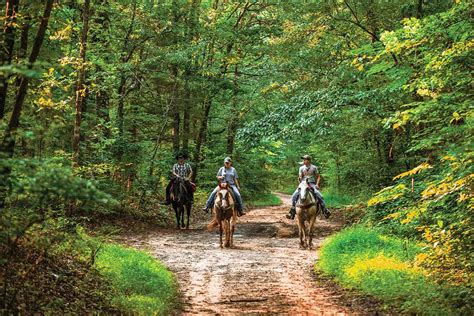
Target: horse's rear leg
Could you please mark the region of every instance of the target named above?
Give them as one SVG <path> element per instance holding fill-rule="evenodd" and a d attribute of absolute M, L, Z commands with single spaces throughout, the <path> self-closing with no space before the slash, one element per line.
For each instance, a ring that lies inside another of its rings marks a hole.
<path fill-rule="evenodd" d="M 313 247 L 313 242 L 312 244 L 314 226 L 317 218 L 318 212 L 316 212 L 316 214 L 311 218 L 310 219 L 308 233 L 308 237 L 309 241 L 308 243 L 310 251 Z"/>
<path fill-rule="evenodd" d="M 178 207 L 177 207 L 173 205 L 173 210 L 174 208 L 177 224 L 177 229 L 180 229 L 179 215 L 179 211 Z"/>
<path fill-rule="evenodd" d="M 223 242 L 222 238 L 223 232 L 222 222 L 220 221 L 219 220 L 219 225 L 220 241 L 220 248 L 223 248 Z"/>
<path fill-rule="evenodd" d="M 230 240 L 230 247 L 233 247 L 233 237 L 235 230 L 235 220 L 236 219 L 232 218 L 231 222 L 230 226 L 231 224 Z"/>

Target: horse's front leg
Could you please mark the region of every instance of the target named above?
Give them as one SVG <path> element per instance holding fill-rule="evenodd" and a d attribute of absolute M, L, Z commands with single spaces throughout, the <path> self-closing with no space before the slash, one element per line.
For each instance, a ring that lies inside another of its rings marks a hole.
<path fill-rule="evenodd" d="M 185 206 L 183 204 L 180 208 L 181 225 L 182 228 L 185 228 L 185 222 L 184 215 L 185 211 L 184 210 Z"/>
<path fill-rule="evenodd" d="M 186 229 L 189 229 L 190 213 L 191 215 L 192 204 L 187 204 L 186 206 L 187 218 Z"/>
<path fill-rule="evenodd" d="M 301 249 L 304 249 L 305 244 L 304 240 L 305 236 L 304 231 L 304 223 L 299 217 L 298 219 L 298 228 L 299 232 L 300 246 Z"/>

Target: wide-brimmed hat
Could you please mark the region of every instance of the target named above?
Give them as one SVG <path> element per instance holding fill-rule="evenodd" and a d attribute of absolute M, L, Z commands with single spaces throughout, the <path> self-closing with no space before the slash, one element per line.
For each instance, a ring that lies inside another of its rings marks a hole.
<path fill-rule="evenodd" d="M 187 159 L 188 157 L 189 156 L 185 153 L 179 152 L 181 153 L 177 153 L 175 157 L 177 159 L 182 158 Z"/>
<path fill-rule="evenodd" d="M 311 161 L 312 160 L 311 156 L 306 154 L 306 155 L 301 156 L 301 159 L 304 159 L 302 160 L 307 159 Z"/>
<path fill-rule="evenodd" d="M 226 157 L 224 160 L 224 163 L 228 162 L 232 162 L 232 159 L 230 157 Z"/>

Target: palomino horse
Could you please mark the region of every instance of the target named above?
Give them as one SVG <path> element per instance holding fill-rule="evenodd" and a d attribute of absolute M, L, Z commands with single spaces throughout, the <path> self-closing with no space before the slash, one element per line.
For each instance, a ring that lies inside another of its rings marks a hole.
<path fill-rule="evenodd" d="M 171 203 L 176 215 L 177 224 L 177 228 L 180 229 L 180 223 L 182 228 L 186 227 L 188 230 L 189 226 L 189 221 L 192 205 L 192 189 L 190 185 L 188 185 L 182 177 L 176 177 L 173 182 L 171 193 Z M 185 226 L 184 217 L 185 209 L 187 214 L 187 221 Z"/>
<path fill-rule="evenodd" d="M 212 231 L 213 228 L 218 225 L 219 226 L 220 240 L 220 247 L 223 248 L 223 242 L 222 238 L 223 236 L 223 231 L 225 235 L 225 241 L 224 246 L 227 248 L 233 246 L 233 236 L 237 220 L 237 212 L 234 198 L 231 192 L 231 189 L 227 184 L 223 183 L 219 185 L 213 208 L 214 218 L 207 226 L 209 231 Z"/>
<path fill-rule="evenodd" d="M 313 229 L 317 216 L 321 211 L 321 206 L 315 198 L 311 191 L 311 187 L 307 181 L 301 182 L 298 188 L 300 192 L 298 201 L 296 207 L 297 221 L 299 230 L 300 244 L 300 248 L 305 249 L 307 248 L 312 249 L 313 246 L 312 241 L 312 235 Z"/>

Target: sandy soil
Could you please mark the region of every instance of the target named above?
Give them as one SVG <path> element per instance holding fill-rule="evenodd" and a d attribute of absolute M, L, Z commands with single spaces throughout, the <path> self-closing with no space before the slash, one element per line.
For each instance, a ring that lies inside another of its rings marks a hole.
<path fill-rule="evenodd" d="M 238 314 L 242 313 L 263 314 L 342 315 L 351 314 L 377 314 L 376 308 L 370 300 L 344 290 L 326 279 L 316 275 L 313 271 L 314 264 L 318 259 L 318 249 L 325 237 L 340 229 L 341 225 L 336 213 L 331 220 L 318 219 L 314 236 L 315 250 L 299 250 L 296 222 L 284 218 L 288 208 L 289 196 L 279 195 L 285 205 L 252 210 L 238 220 L 233 249 L 219 249 L 219 236 L 216 232 L 210 233 L 204 230 L 205 223 L 199 223 L 189 230 L 156 229 L 142 233 L 123 236 L 123 243 L 142 249 L 146 249 L 176 274 L 182 295 L 182 314 Z"/>

